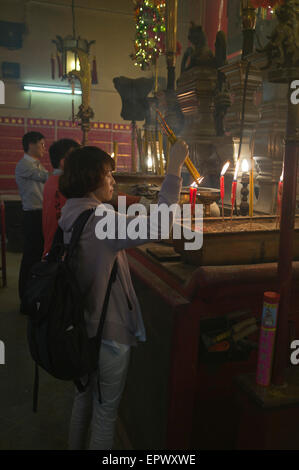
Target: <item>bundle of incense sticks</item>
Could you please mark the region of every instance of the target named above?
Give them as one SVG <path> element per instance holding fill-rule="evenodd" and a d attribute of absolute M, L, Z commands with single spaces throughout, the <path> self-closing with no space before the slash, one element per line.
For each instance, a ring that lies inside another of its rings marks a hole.
<path fill-rule="evenodd" d="M 154 165 L 156 175 L 157 174 L 159 174 L 159 164 L 157 155 L 156 138 L 154 130 L 153 132 L 150 132 L 151 151 L 152 158 Z"/>
<path fill-rule="evenodd" d="M 143 146 L 142 133 L 141 129 L 136 129 L 137 135 L 137 140 L 139 156 L 142 173 L 145 173 L 146 171 L 146 165 L 144 151 Z"/>
<path fill-rule="evenodd" d="M 156 109 L 158 121 L 162 128 L 168 136 L 169 140 L 173 145 L 177 140 L 177 138 L 174 133 L 167 124 L 164 118 L 161 113 L 158 109 Z M 189 157 L 187 157 L 184 162 L 189 172 L 193 178 L 195 182 L 199 185 L 202 181 L 203 179 L 200 175 Z"/>

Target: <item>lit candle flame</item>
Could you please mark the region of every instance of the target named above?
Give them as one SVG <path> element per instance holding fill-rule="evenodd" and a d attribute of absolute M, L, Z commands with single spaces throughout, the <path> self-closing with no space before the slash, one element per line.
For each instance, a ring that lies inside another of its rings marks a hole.
<path fill-rule="evenodd" d="M 237 179 L 239 168 L 240 161 L 238 160 L 236 164 L 234 175 L 234 180 L 236 181 Z"/>
<path fill-rule="evenodd" d="M 197 188 L 198 186 L 196 182 L 195 181 L 189 186 L 192 188 Z"/>
<path fill-rule="evenodd" d="M 242 172 L 246 172 L 244 173 L 248 172 L 249 168 L 248 162 L 247 159 L 243 159 L 242 164 Z"/>
<path fill-rule="evenodd" d="M 227 170 L 230 165 L 230 163 L 228 160 L 224 165 L 221 172 L 221 176 L 224 176 Z"/>
<path fill-rule="evenodd" d="M 284 178 L 284 168 L 283 168 L 280 178 L 280 182 L 283 182 Z"/>
<path fill-rule="evenodd" d="M 204 179 L 204 177 L 201 177 L 195 181 L 197 181 L 197 186 L 199 186 L 201 184 Z"/>
<path fill-rule="evenodd" d="M 149 156 L 147 162 L 148 170 L 152 170 L 153 162 L 152 158 L 150 157 Z"/>

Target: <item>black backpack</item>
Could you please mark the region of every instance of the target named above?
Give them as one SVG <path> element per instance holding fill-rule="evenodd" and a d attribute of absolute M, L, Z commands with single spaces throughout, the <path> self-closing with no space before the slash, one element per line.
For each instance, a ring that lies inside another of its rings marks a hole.
<path fill-rule="evenodd" d="M 35 378 L 33 398 L 33 410 L 37 411 L 38 389 L 38 366 L 40 366 L 53 376 L 59 379 L 74 381 L 79 391 L 84 391 L 87 385 L 83 386 L 80 380 L 83 376 L 89 375 L 98 368 L 100 343 L 112 285 L 115 280 L 117 271 L 117 263 L 115 259 L 110 277 L 96 337 L 88 338 L 84 316 L 85 296 L 81 291 L 80 286 L 72 268 L 73 256 L 82 232 L 87 221 L 94 209 L 89 209 L 80 214 L 74 224 L 71 239 L 68 245 L 63 244 L 63 231 L 58 227 L 51 249 L 46 259 L 34 265 L 31 271 L 29 280 L 26 287 L 25 299 L 26 311 L 28 315 L 28 326 L 27 333 L 30 352 L 35 363 Z M 101 399 L 99 389 L 99 399 Z"/>

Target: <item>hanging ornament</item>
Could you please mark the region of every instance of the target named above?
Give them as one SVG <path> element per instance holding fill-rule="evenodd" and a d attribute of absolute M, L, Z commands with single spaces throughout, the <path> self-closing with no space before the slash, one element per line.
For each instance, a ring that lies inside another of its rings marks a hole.
<path fill-rule="evenodd" d="M 264 9 L 273 8 L 284 3 L 284 0 L 250 0 L 250 2 L 253 8 L 262 8 Z"/>
<path fill-rule="evenodd" d="M 136 31 L 134 47 L 135 51 L 130 55 L 136 66 L 140 67 L 144 70 L 150 66 L 155 64 L 162 51 L 161 45 L 164 39 L 166 29 L 165 22 L 165 17 L 166 3 L 162 0 L 148 1 L 150 0 L 135 0 L 135 11 Z"/>
<path fill-rule="evenodd" d="M 73 80 L 71 81 L 72 93 L 72 122 L 74 125 L 75 119 L 74 102 L 74 98 L 75 86 L 75 81 Z"/>
<path fill-rule="evenodd" d="M 92 84 L 98 84 L 97 71 L 96 61 L 96 57 L 94 56 L 92 64 Z"/>
<path fill-rule="evenodd" d="M 177 41 L 176 56 L 180 56 L 182 51 L 182 44 L 178 41 Z"/>
<path fill-rule="evenodd" d="M 63 75 L 62 63 L 60 54 L 58 51 L 56 57 L 57 57 L 58 71 L 58 76 L 60 79 Z"/>

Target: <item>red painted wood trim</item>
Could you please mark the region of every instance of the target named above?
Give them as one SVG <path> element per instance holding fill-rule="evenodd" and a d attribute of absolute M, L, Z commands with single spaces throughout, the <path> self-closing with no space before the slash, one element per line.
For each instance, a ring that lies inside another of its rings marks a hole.
<path fill-rule="evenodd" d="M 130 267 L 131 272 L 137 276 L 142 282 L 150 288 L 154 289 L 163 300 L 169 305 L 173 307 L 177 307 L 183 305 L 189 305 L 189 301 L 185 298 L 180 295 L 177 291 L 173 289 L 161 279 L 155 275 L 152 271 L 132 257 L 131 254 L 128 254 L 128 260 Z"/>
<path fill-rule="evenodd" d="M 131 272 L 148 287 L 155 290 L 158 295 L 169 305 L 173 308 L 174 321 L 173 324 L 172 343 L 170 361 L 170 371 L 168 389 L 168 401 L 169 405 L 168 410 L 166 440 L 166 449 L 188 449 L 190 445 L 193 425 L 193 418 L 197 387 L 198 354 L 199 326 L 200 315 L 197 309 L 191 308 L 190 302 L 179 294 L 177 290 L 174 290 L 152 271 L 152 267 L 158 268 L 153 264 L 146 265 L 139 260 L 132 256 L 137 250 L 130 250 L 128 256 Z"/>
<path fill-rule="evenodd" d="M 6 260 L 6 235 L 5 214 L 5 206 L 4 201 L 0 201 L 1 222 L 1 258 L 2 266 L 1 264 L 2 278 L 2 283 L 3 287 L 7 287 L 7 281 Z"/>
<path fill-rule="evenodd" d="M 169 383 L 169 401 L 166 446 L 167 449 L 190 449 L 194 416 L 194 409 L 196 401 L 199 354 L 198 352 L 199 344 L 200 320 L 200 315 L 198 311 L 190 306 L 190 309 L 176 309 L 175 314 L 171 353 L 171 359 Z"/>
<path fill-rule="evenodd" d="M 140 263 L 145 266 L 152 272 L 154 273 L 169 286 L 176 291 L 181 295 L 186 298 L 188 297 L 187 294 L 186 286 L 185 286 L 164 268 L 162 264 L 158 262 L 157 263 L 152 259 L 150 255 L 146 255 L 143 251 L 137 248 L 138 249 L 131 249 L 126 252 L 132 257 L 136 259 Z"/>

